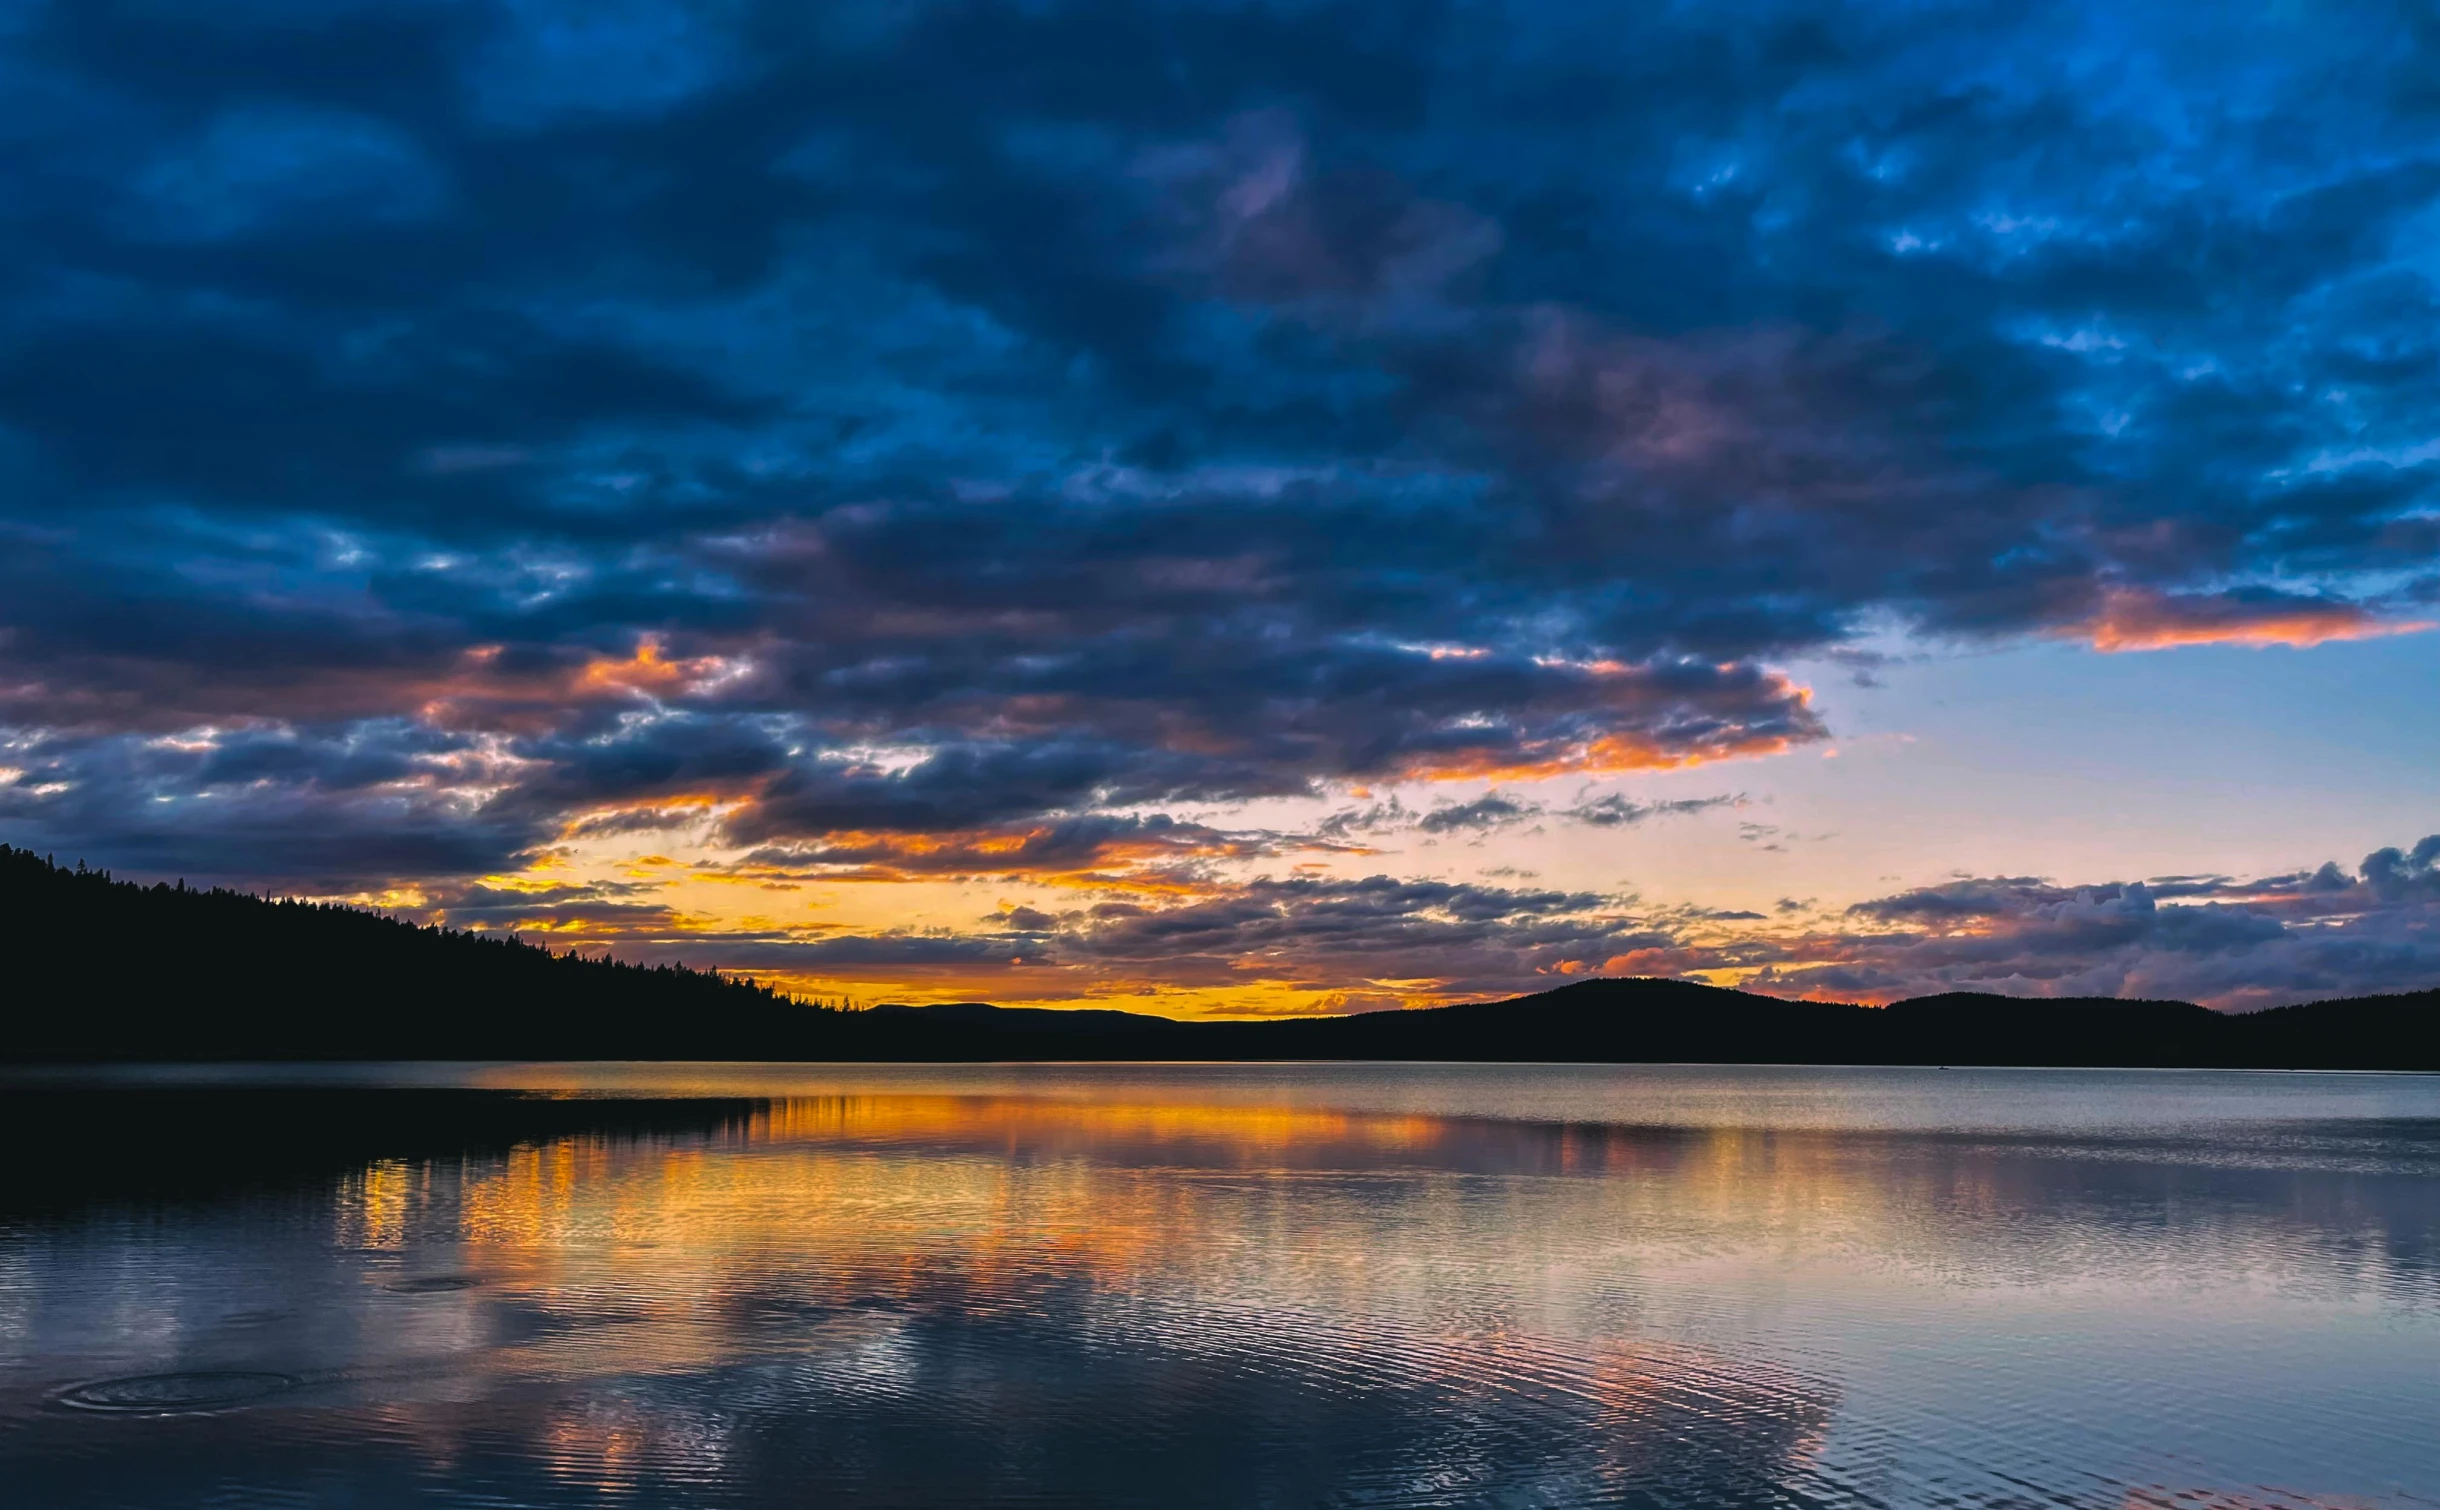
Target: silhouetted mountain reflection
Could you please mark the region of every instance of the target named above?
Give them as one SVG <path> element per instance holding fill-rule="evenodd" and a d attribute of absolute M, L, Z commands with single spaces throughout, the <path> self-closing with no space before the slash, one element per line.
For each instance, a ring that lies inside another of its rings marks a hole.
<path fill-rule="evenodd" d="M 1354 1067 L 1102 1068 L 483 1069 L 423 1090 L 354 1085 L 0 1090 L 18 1170 L 51 1145 L 80 1151 L 0 1222 L 0 1478 L 38 1505 L 864 1504 L 1872 1506 L 2169 1503 L 2193 1489 L 2230 1504 L 2434 1504 L 2440 1467 L 2424 1435 L 2440 1316 L 2440 1085 L 2407 1078 Z M 304 1152 L 269 1178 L 188 1176 L 258 1155 L 284 1118 Z"/>
<path fill-rule="evenodd" d="M 514 1146 L 574 1136 L 628 1140 L 736 1130 L 766 1102 L 742 1097 L 653 1098 L 550 1096 L 486 1089 L 284 1086 L 63 1085 L 34 1082 L 0 1090 L 0 1147 L 12 1152 L 0 1182 L 0 1223 L 45 1210 L 107 1202 L 192 1202 L 244 1191 L 304 1184 L 379 1160 L 422 1160 L 503 1153 Z"/>

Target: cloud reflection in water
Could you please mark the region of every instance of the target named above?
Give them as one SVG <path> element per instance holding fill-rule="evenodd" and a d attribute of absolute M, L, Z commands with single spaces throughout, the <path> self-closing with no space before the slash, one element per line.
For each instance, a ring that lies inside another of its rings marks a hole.
<path fill-rule="evenodd" d="M 218 1492 L 356 1504 L 983 1503 L 1850 1505 L 2139 1502 L 2182 1485 L 2287 1482 L 2380 1504 L 2430 1503 L 2440 1477 L 2405 1426 L 2440 1317 L 2440 1117 L 2304 1118 L 2082 1131 L 2058 1125 L 1815 1128 L 1486 1118 L 1414 1086 L 1392 1097 L 1234 1096 L 1179 1072 L 1106 1073 L 1095 1095 L 1019 1093 L 1004 1070 L 907 1078 L 877 1071 L 701 1128 L 619 1129 L 622 1101 L 600 1101 L 604 1130 L 564 1132 L 497 1154 L 379 1160 L 317 1186 L 178 1207 L 108 1205 L 16 1224 L 0 1241 L 0 1467 L 60 1505 L 200 1503 Z M 296 1374 L 302 1387 L 240 1412 L 83 1420 L 42 1404 L 65 1385 L 115 1374 L 247 1367 Z M 2174 1100 L 2176 1077 L 2063 1077 L 2043 1095 Z"/>

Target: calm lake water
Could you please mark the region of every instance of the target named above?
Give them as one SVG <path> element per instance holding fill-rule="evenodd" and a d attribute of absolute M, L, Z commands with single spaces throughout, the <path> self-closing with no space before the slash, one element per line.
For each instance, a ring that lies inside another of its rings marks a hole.
<path fill-rule="evenodd" d="M 2440 1077 L 2188 1073 L 1482 1066 L 588 1067 L 526 1065 L 161 1073 L 70 1092 L 56 1075 L 0 1080 L 12 1142 L 0 1180 L 0 1502 L 36 1506 L 1488 1505 L 1777 1506 L 2440 1506 Z"/>

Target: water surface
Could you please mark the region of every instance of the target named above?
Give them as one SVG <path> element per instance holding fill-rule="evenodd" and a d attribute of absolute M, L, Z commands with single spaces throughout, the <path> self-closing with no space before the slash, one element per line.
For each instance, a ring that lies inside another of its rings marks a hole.
<path fill-rule="evenodd" d="M 12 1173 L 0 1175 L 0 1482 L 27 1505 L 802 1505 L 2440 1506 L 2440 1079 L 2402 1076 L 1561 1066 L 402 1066 L 18 1075 L 0 1087 Z"/>

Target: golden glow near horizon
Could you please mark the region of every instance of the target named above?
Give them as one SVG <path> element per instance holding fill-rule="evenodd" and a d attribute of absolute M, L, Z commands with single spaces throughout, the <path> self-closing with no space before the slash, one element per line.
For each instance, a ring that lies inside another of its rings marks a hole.
<path fill-rule="evenodd" d="M 1386 1006 L 1427 1006 L 1497 994 L 1429 973 L 1428 954 L 1335 962 L 1289 944 L 1217 959 L 1117 953 L 1102 959 L 1029 955 L 1022 946 L 892 961 L 884 967 L 793 968 L 753 957 L 753 946 L 876 936 L 957 941 L 991 938 L 995 922 L 1026 912 L 1075 922 L 1121 906 L 1157 916 L 1237 897 L 1252 879 L 1355 881 L 1393 869 L 1442 870 L 1459 882 L 1510 861 L 1508 886 L 1595 891 L 1623 879 L 1595 862 L 1534 872 L 1513 861 L 1553 862 L 1537 831 L 1418 844 L 1412 833 L 1356 843 L 1254 847 L 1238 839 L 1109 845 L 1083 863 L 1035 869 L 1024 856 L 1028 835 L 934 835 L 875 846 L 905 859 L 1008 860 L 1003 870 L 928 873 L 866 860 L 835 867 L 707 857 L 683 832 L 631 838 L 577 834 L 521 871 L 480 878 L 482 891 L 531 905 L 515 924 L 529 939 L 562 950 L 616 952 L 727 968 L 807 998 L 1116 1008 L 1176 1017 L 1273 1018 Z M 1771 897 L 1786 884 L 1739 894 L 1729 873 L 1725 907 L 1630 893 L 1586 908 L 1598 920 L 1665 924 L 1670 940 L 1550 961 L 1527 991 L 1598 976 L 1663 976 L 1738 986 L 1773 966 L 1833 965 L 1855 956 L 1858 938 L 1897 937 L 1924 925 L 1844 917 L 1835 901 L 1792 907 Z M 1568 781 L 1486 788 L 1519 801 L 1556 805 L 1583 789 Z M 1691 833 L 1656 827 L 1635 839 L 1677 859 L 1700 862 Z M 415 913 L 430 899 L 412 890 L 353 899 Z M 1844 987 L 1779 993 L 1880 1001 L 1901 993 Z M 1990 921 L 1963 916 L 1938 925 L 1960 942 L 1991 931 Z M 555 897 L 609 895 L 617 905 L 554 905 Z M 494 926 L 443 906 L 432 913 L 459 926 Z M 1746 823 L 1732 806 L 1713 825 Z"/>
<path fill-rule="evenodd" d="M 1787 1369 L 1673 1339 L 1571 1284 L 1637 1248 L 1640 1274 L 1725 1272 L 1778 1260 L 1755 1221 L 1841 1209 L 1817 1195 L 1774 1195 L 1747 1215 L 1756 1168 L 1802 1183 L 1837 1178 L 1833 1165 L 1735 1132 L 1663 1147 L 1624 1132 L 1493 1127 L 1442 1117 L 1212 1102 L 1143 1087 L 1110 1103 L 1009 1095 L 847 1093 L 782 1100 L 713 1140 L 568 1137 L 487 1159 L 374 1164 L 340 1193 L 334 1248 L 370 1255 L 363 1328 L 388 1380 L 445 1374 L 458 1395 L 597 1377 L 636 1382 L 785 1364 L 858 1392 L 916 1388 L 913 1328 L 936 1316 L 973 1322 L 1052 1308 L 1079 1329 L 1136 1328 L 1157 1339 L 1166 1368 L 1321 1370 L 1342 1385 L 1362 1374 L 1385 1390 L 1487 1400 L 1513 1392 L 1522 1366 L 1563 1380 L 1573 1406 L 1607 1422 L 1622 1449 L 1690 1410 L 1787 1417 L 1786 1452 L 1817 1451 L 1833 1402 Z M 622 1410 L 627 1388 L 596 1409 L 526 1424 L 552 1473 L 610 1491 L 636 1490 L 646 1472 L 721 1472 L 731 1445 L 683 1412 Z M 1567 1177 L 1640 1170 L 1681 1190 L 1672 1200 L 1651 1180 L 1575 1180 L 1564 1192 L 1530 1181 L 1504 1191 L 1507 1261 L 1541 1283 L 1488 1297 L 1476 1262 L 1445 1262 L 1459 1232 L 1482 1241 L 1482 1200 L 1460 1172 L 1481 1158 Z M 411 1310 L 383 1291 L 411 1250 L 426 1267 L 442 1254 L 466 1288 L 415 1295 Z M 452 1464 L 467 1448 L 444 1415 L 415 1419 L 410 1437 L 434 1464 Z M 1700 1231 L 1743 1232 L 1727 1249 Z"/>
<path fill-rule="evenodd" d="M 1181 1016 L 1294 1016 L 1493 998 L 1629 971 L 1864 1001 L 1949 991 L 2176 996 L 2227 1008 L 2431 987 L 2440 975 L 2433 748 L 2440 745 L 2440 455 L 2420 374 L 2430 224 L 2375 74 L 2413 70 L 2392 7 L 2278 7 L 2222 55 L 2165 21 L 2124 47 L 2050 6 L 1939 32 L 1873 24 L 1780 70 L 1661 70 L 1743 125 L 1717 141 L 1642 86 L 1589 93 L 1555 122 L 1510 110 L 1577 65 L 1644 70 L 1656 46 L 1738 57 L 1755 23 L 1743 8 L 1544 9 L 1533 45 L 1487 51 L 1427 27 L 1395 44 L 1421 107 L 1376 120 L 1373 67 L 1319 59 L 1285 92 L 1152 66 L 1024 74 L 1064 103 L 1014 97 L 939 25 L 761 30 L 758 0 L 634 0 L 658 19 L 582 26 L 521 0 L 465 31 L 453 6 L 191 6 L 248 67 L 235 93 L 108 59 L 170 21 L 57 51 L 44 28 L 0 24 L 28 128 L 110 144 L 61 157 L 13 251 L 18 408 L 0 410 L 0 581 L 0 839 L 142 877 L 352 901 L 621 957 L 749 973 L 810 997 L 1122 1006 Z M 1991 153 L 1974 99 L 2045 98 L 2051 151 Z M 290 12 L 308 12 L 376 77 L 345 121 Z M 1027 3 L 1004 14 L 1011 57 L 1071 58 L 1071 22 Z M 1152 7 L 1122 45 L 1201 54 L 1211 22 Z M 905 129 L 930 80 L 947 80 L 981 140 Z M 2270 884 L 2333 862 L 2376 908 Z M 2277 279 L 2188 253 L 2281 237 Z M 839 96 L 881 48 L 908 88 Z M 552 192 L 495 204 L 503 152 Z M 1849 117 L 1879 96 L 1911 146 Z M 2413 864 L 2377 886 L 2361 866 L 2388 848 Z"/>
<path fill-rule="evenodd" d="M 1750 740 L 1656 762 L 1595 740 L 1477 770 L 1462 755 L 1390 778 L 1198 808 L 1167 805 L 925 831 L 849 828 L 762 846 L 743 843 L 763 794 L 713 785 L 569 811 L 552 841 L 521 866 L 459 884 L 403 884 L 346 899 L 456 926 L 515 930 L 552 947 L 725 969 L 811 999 L 1106 1007 L 1178 1017 L 1265 1018 L 1432 1005 L 1520 994 L 1599 976 L 1661 976 L 1804 997 L 1873 1001 L 1957 986 L 2184 996 L 2237 1007 L 2311 995 L 2268 966 L 2190 981 L 2166 945 L 2111 975 L 2077 973 L 2095 962 L 2011 946 L 2095 874 L 2114 887 L 2165 868 L 2208 889 L 2160 893 L 2159 907 L 2257 905 L 2314 926 L 2347 926 L 2371 893 L 2301 887 L 2324 856 L 2303 848 L 2263 861 L 2244 832 L 2224 829 L 2228 853 L 2197 853 L 2181 822 L 2064 825 L 1999 810 L 1954 730 L 1856 727 L 1858 703 L 1829 678 L 1837 740 Z M 2341 641 L 2416 627 L 2293 604 L 2249 614 L 2118 594 L 2093 632 L 2119 649 Z M 650 639 L 561 675 L 650 705 L 652 691 L 727 669 L 672 660 Z M 1976 878 L 2017 898 L 1999 911 L 1879 909 L 1877 900 Z M 1376 914 L 1359 887 L 1463 888 L 1443 900 L 1417 893 Z M 1773 693 L 1815 707 L 1811 676 L 1777 678 Z M 2343 872 L 2384 834 L 2371 829 L 2336 853 Z M 1633 670 L 1591 663 L 1567 668 L 1596 686 Z M 1974 978 L 1979 959 L 1995 960 L 1991 986 Z M 869 751 L 882 767 L 919 754 Z"/>

